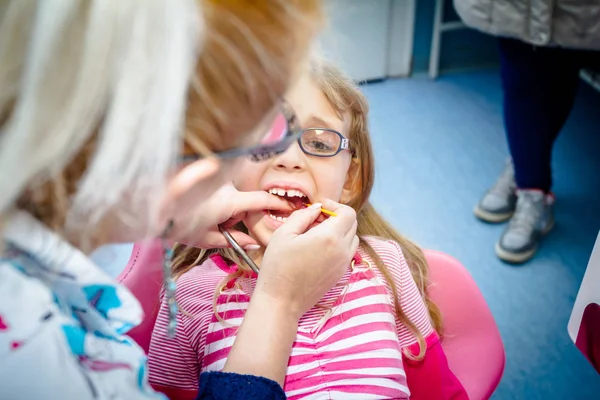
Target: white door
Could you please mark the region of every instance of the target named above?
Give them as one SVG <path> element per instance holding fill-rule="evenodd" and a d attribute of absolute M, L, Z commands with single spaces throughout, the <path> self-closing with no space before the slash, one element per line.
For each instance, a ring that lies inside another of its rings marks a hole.
<path fill-rule="evenodd" d="M 321 49 L 325 57 L 334 60 L 357 81 L 379 79 L 391 76 L 408 76 L 411 70 L 414 24 L 415 0 L 329 0 L 325 3 L 329 21 L 329 25 L 320 37 Z"/>

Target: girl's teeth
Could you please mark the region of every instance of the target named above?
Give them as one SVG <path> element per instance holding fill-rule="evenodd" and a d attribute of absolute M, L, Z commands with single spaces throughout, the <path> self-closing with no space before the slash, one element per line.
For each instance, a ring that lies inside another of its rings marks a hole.
<path fill-rule="evenodd" d="M 298 190 L 291 189 L 287 190 L 279 188 L 272 188 L 267 191 L 271 194 L 282 196 L 295 197 L 305 197 L 303 193 Z"/>
<path fill-rule="evenodd" d="M 289 219 L 286 217 L 276 216 L 272 214 L 268 214 L 271 218 L 280 222 L 285 222 Z"/>

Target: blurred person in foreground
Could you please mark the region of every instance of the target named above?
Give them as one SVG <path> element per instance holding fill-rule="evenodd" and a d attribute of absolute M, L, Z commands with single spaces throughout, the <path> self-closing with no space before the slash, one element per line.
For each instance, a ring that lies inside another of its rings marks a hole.
<path fill-rule="evenodd" d="M 501 67 L 500 73 L 504 95 L 503 114 L 505 129 L 511 157 L 494 185 L 488 190 L 474 210 L 476 216 L 484 221 L 494 223 L 510 221 L 495 248 L 497 256 L 508 263 L 524 263 L 534 256 L 541 238 L 554 226 L 551 160 L 553 145 L 572 109 L 579 82 L 579 70 L 585 67 L 600 68 L 600 1 L 588 2 L 568 0 L 516 0 L 511 2 L 490 0 L 454 0 L 455 9 L 467 25 L 498 37 Z"/>

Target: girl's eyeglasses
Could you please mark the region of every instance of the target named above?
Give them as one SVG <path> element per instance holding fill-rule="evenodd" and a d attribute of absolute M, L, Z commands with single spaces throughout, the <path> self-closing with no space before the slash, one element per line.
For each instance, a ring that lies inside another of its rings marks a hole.
<path fill-rule="evenodd" d="M 334 130 L 325 128 L 308 128 L 301 131 L 298 141 L 301 150 L 306 154 L 318 157 L 333 157 L 343 150 L 349 149 L 349 139 L 345 138 L 342 134 Z"/>
<path fill-rule="evenodd" d="M 259 161 L 267 159 L 286 151 L 289 146 L 296 141 L 303 132 L 298 123 L 294 112 L 286 103 L 282 103 L 280 109 L 277 113 L 273 121 L 267 129 L 261 133 L 259 144 L 247 147 L 241 147 L 214 153 L 214 156 L 223 159 L 229 159 L 244 156 L 249 156 L 254 161 Z M 182 157 L 182 162 L 193 162 L 203 157 L 199 155 L 186 155 Z"/>
<path fill-rule="evenodd" d="M 260 134 L 261 140 L 258 145 L 247 147 L 241 147 L 214 153 L 214 156 L 224 159 L 229 159 L 244 156 L 249 156 L 251 160 L 256 162 L 268 159 L 274 156 L 285 152 L 294 141 L 298 141 L 301 150 L 306 154 L 317 157 L 333 157 L 343 150 L 349 149 L 349 140 L 340 133 L 332 129 L 324 128 L 313 128 L 301 129 L 294 113 L 286 103 L 282 103 L 279 111 L 268 129 Z M 197 155 L 186 155 L 181 158 L 182 162 L 195 162 L 203 156 Z"/>

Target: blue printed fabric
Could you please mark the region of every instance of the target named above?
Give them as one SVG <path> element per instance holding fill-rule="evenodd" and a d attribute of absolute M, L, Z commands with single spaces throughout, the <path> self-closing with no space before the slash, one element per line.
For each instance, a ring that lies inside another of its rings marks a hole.
<path fill-rule="evenodd" d="M 87 257 L 26 213 L 18 212 L 13 215 L 5 225 L 0 262 L 0 399 L 163 399 L 162 395 L 153 392 L 148 383 L 145 353 L 125 333 L 141 322 L 143 315 L 139 303 L 127 289 L 117 284 Z"/>

